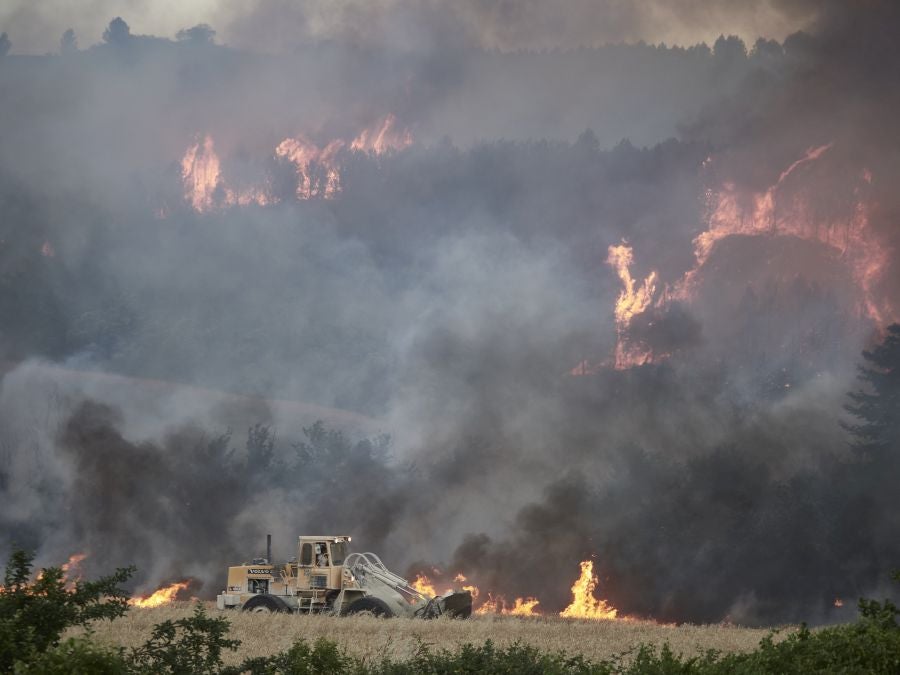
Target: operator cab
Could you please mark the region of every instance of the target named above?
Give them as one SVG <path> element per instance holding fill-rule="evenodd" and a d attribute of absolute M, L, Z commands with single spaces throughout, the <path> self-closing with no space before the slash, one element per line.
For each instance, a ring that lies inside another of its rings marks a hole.
<path fill-rule="evenodd" d="M 304 567 L 338 567 L 342 565 L 348 551 L 347 543 L 351 541 L 349 537 L 318 538 L 300 537 L 300 545 L 299 566 Z"/>
<path fill-rule="evenodd" d="M 298 575 L 298 586 L 313 589 L 341 589 L 341 580 L 342 566 L 348 552 L 348 545 L 351 537 L 339 536 L 303 536 L 299 538 Z"/>

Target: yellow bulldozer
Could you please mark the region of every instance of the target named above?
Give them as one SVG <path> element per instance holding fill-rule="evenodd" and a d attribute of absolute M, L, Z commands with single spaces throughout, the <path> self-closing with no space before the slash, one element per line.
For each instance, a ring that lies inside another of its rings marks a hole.
<path fill-rule="evenodd" d="M 381 617 L 406 617 L 435 618 L 443 615 L 455 618 L 469 618 L 472 610 L 472 597 L 469 591 L 450 591 L 441 596 L 427 597 L 410 585 L 406 579 L 390 571 L 374 553 L 352 553 L 349 549 L 351 536 L 299 536 L 296 556 L 283 563 L 273 563 L 271 559 L 271 535 L 267 539 L 267 556 L 242 565 L 228 567 L 227 589 L 217 596 L 217 607 L 222 610 L 232 608 L 259 613 L 290 612 L 327 613 L 341 616 L 365 612 Z"/>

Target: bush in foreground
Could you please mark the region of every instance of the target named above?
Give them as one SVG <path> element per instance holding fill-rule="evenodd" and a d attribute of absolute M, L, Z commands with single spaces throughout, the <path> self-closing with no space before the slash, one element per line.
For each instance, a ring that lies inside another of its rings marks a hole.
<path fill-rule="evenodd" d="M 11 672 L 17 662 L 28 663 L 58 645 L 63 631 L 72 626 L 87 626 L 95 620 L 116 618 L 126 613 L 129 594 L 118 586 L 130 578 L 134 568 L 119 569 L 112 575 L 93 581 L 67 582 L 63 570 L 57 567 L 47 568 L 32 578 L 32 556 L 22 551 L 14 551 L 11 555 L 0 591 L 0 672 Z"/>

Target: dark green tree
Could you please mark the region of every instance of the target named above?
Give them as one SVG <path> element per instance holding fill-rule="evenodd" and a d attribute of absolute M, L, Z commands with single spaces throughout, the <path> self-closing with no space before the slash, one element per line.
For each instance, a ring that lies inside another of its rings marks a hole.
<path fill-rule="evenodd" d="M 212 27 L 205 23 L 201 23 L 190 28 L 179 30 L 176 34 L 176 40 L 184 42 L 188 42 L 196 44 L 211 44 L 213 43 L 216 32 Z"/>
<path fill-rule="evenodd" d="M 248 429 L 246 447 L 248 467 L 254 471 L 264 471 L 270 467 L 274 458 L 275 433 L 272 427 L 258 423 Z"/>
<path fill-rule="evenodd" d="M 847 579 L 855 579 L 857 584 L 871 583 L 864 580 L 882 579 L 886 570 L 900 559 L 900 513 L 897 509 L 897 479 L 900 468 L 900 325 L 894 324 L 888 327 L 881 343 L 862 354 L 864 361 L 859 368 L 860 389 L 848 394 L 849 402 L 844 408 L 856 418 L 852 423 L 843 424 L 849 435 L 850 445 L 855 461 L 834 463 L 828 482 L 831 487 L 826 497 L 831 518 L 830 530 L 844 534 L 832 539 L 832 557 Z"/>
<path fill-rule="evenodd" d="M 882 466 L 894 465 L 900 452 L 900 324 L 891 324 L 884 339 L 874 350 L 862 352 L 866 363 L 859 368 L 859 376 L 864 388 L 848 394 L 851 401 L 845 408 L 858 419 L 858 423 L 844 425 L 853 438 L 853 447 L 860 456 Z"/>
<path fill-rule="evenodd" d="M 103 39 L 106 43 L 114 45 L 119 44 L 126 44 L 132 37 L 128 25 L 121 17 L 117 17 L 112 20 L 103 34 Z"/>
<path fill-rule="evenodd" d="M 71 55 L 77 53 L 78 49 L 77 39 L 73 29 L 69 27 L 62 35 L 60 41 L 60 53 L 63 55 Z"/>

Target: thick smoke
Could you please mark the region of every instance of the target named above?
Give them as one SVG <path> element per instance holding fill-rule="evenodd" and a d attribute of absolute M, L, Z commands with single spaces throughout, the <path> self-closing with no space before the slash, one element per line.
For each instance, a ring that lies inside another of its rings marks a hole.
<path fill-rule="evenodd" d="M 745 3 L 732 0 L 644 0 L 629 2 L 614 0 L 561 0 L 552 6 L 530 0 L 511 2 L 468 0 L 446 3 L 435 0 L 260 0 L 238 4 L 214 0 L 204 0 L 157 11 L 152 3 L 134 2 L 128 9 L 131 19 L 149 33 L 174 36 L 182 27 L 209 22 L 218 28 L 227 44 L 272 51 L 289 51 L 306 41 L 334 41 L 365 46 L 415 48 L 441 42 L 466 43 L 482 49 L 506 51 L 564 49 L 595 46 L 608 43 L 645 41 L 650 43 L 693 44 L 730 32 L 751 40 L 761 35 L 781 40 L 788 34 L 807 26 L 823 3 L 806 1 Z M 20 36 L 22 53 L 38 54 L 53 50 L 62 31 L 71 27 L 89 43 L 100 40 L 103 23 L 123 9 L 113 0 L 95 0 L 87 6 L 52 0 L 37 4 L 13 0 L 0 9 L 0 23 Z"/>
<path fill-rule="evenodd" d="M 142 589 L 189 576 L 205 598 L 220 590 L 225 565 L 258 556 L 267 531 L 284 559 L 297 533 L 344 532 L 400 570 L 464 574 L 485 592 L 538 597 L 545 612 L 564 608 L 581 560 L 594 558 L 604 595 L 624 613 L 672 620 L 766 622 L 839 619 L 833 600 L 876 591 L 900 555 L 886 484 L 852 449 L 841 422 L 861 354 L 898 315 L 898 165 L 896 9 L 878 1 L 859 10 L 835 5 L 772 10 L 812 24 L 810 31 L 747 47 L 735 37 L 687 49 L 626 45 L 543 52 L 518 50 L 543 44 L 540 3 L 516 5 L 506 23 L 479 4 L 412 3 L 348 14 L 289 53 L 263 53 L 214 44 L 283 12 L 285 26 L 299 16 L 272 2 L 223 26 L 189 25 L 174 41 L 148 36 L 119 19 L 110 21 L 102 43 L 79 52 L 72 33 L 60 55 L 2 57 L 0 86 L 17 100 L 0 115 L 0 357 L 8 364 L 0 385 L 2 546 L 15 541 L 36 548 L 43 563 L 84 550 L 91 571 L 135 562 Z M 415 142 L 384 154 L 340 150 L 340 190 L 330 199 L 296 200 L 298 175 L 273 150 L 284 138 L 349 139 L 391 113 Z M 784 178 L 772 205 L 771 230 L 721 239 L 698 268 L 694 240 L 710 226 L 715 195 L 729 191 L 744 217 L 809 148 L 827 148 Z M 205 134 L 215 139 L 224 181 L 202 214 L 185 199 L 180 159 Z M 655 301 L 624 327 L 613 313 L 623 282 L 605 260 L 624 238 L 634 251 L 630 274 L 639 284 L 657 271 Z M 861 212 L 867 219 L 866 239 L 886 261 L 869 275 L 859 271 L 859 245 L 840 235 Z M 654 363 L 615 371 L 610 357 L 623 339 L 655 354 Z M 260 186 L 279 201 L 266 205 L 227 205 L 226 186 Z M 362 21 L 386 21 L 394 40 L 347 46 Z M 461 18 L 484 31 L 437 41 Z M 802 212 L 803 236 L 789 235 L 778 224 Z M 558 28 L 565 33 L 589 7 L 575 3 Z M 409 26 L 430 28 L 413 41 Z"/>

